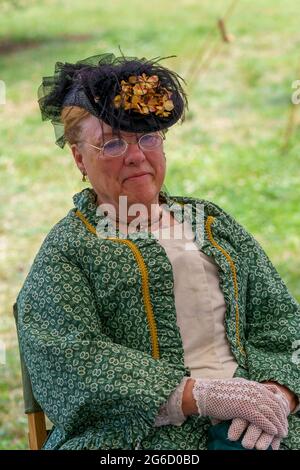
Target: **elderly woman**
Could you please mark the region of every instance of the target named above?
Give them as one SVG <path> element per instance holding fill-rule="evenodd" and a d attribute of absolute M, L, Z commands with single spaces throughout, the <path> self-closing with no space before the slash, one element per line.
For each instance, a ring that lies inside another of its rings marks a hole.
<path fill-rule="evenodd" d="M 171 196 L 163 187 L 166 165 L 163 143 L 167 129 L 184 116 L 187 101 L 178 75 L 152 60 L 121 57 L 105 54 L 71 64 L 57 63 L 54 77 L 44 77 L 39 102 L 44 119 L 51 119 L 55 127 L 57 142 L 62 148 L 67 141 L 84 180 L 87 175 L 92 186 L 73 196 L 74 206 L 65 217 L 54 226 L 42 244 L 18 297 L 20 344 L 27 364 L 36 398 L 54 425 L 43 449 L 200 449 L 215 448 L 300 449 L 300 428 L 298 397 L 300 393 L 299 366 L 293 355 L 295 342 L 300 339 L 299 320 L 300 308 L 258 242 L 231 216 L 214 203 L 201 199 Z"/>

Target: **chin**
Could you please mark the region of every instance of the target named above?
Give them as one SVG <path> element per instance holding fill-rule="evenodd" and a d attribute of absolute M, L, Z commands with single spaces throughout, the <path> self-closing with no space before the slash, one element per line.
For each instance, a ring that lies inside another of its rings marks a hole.
<path fill-rule="evenodd" d="M 142 203 L 146 204 L 153 201 L 158 195 L 159 191 L 152 187 L 153 188 L 136 188 L 136 191 L 131 191 L 128 195 L 127 193 L 128 200 L 128 204 L 141 203 Z"/>

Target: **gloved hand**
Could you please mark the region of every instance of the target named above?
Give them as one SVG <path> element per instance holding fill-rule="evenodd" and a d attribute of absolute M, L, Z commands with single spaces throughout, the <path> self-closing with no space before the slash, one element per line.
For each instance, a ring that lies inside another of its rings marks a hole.
<path fill-rule="evenodd" d="M 273 434 L 269 434 L 265 432 L 255 424 L 250 423 L 246 420 L 239 418 L 235 418 L 232 422 L 228 431 L 228 439 L 235 441 L 239 439 L 246 429 L 246 432 L 241 443 L 247 449 L 253 449 L 254 447 L 259 450 L 266 450 L 271 444 L 272 450 L 278 450 L 280 446 L 281 438 Z M 286 411 L 286 416 L 288 416 L 290 412 L 290 406 L 287 398 L 280 390 L 276 385 L 263 385 L 266 387 L 281 399 L 285 405 Z"/>
<path fill-rule="evenodd" d="M 256 426 L 261 430 L 268 434 L 281 438 L 286 437 L 288 432 L 287 413 L 287 403 L 282 397 L 272 391 L 270 387 L 256 382 L 240 378 L 234 378 L 230 379 L 212 379 L 208 380 L 196 379 L 193 389 L 193 396 L 196 402 L 200 416 L 207 416 L 221 420 L 227 420 L 235 418 L 240 418 Z"/>

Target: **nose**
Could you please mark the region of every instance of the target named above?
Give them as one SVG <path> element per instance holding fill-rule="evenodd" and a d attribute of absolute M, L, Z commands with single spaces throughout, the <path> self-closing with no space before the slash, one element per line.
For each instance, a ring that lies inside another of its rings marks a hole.
<path fill-rule="evenodd" d="M 140 148 L 138 144 L 139 143 L 128 143 L 128 148 L 125 155 L 124 160 L 125 164 L 128 165 L 134 163 L 134 164 L 138 164 L 145 160 L 145 156 L 143 152 Z"/>

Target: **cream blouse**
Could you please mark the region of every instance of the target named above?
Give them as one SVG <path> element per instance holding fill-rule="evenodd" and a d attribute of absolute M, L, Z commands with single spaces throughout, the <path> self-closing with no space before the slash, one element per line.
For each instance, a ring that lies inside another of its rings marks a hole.
<path fill-rule="evenodd" d="M 224 322 L 226 307 L 223 294 L 219 285 L 218 268 L 213 259 L 200 251 L 194 242 L 195 238 L 190 224 L 186 221 L 179 223 L 175 221 L 175 226 L 151 231 L 165 250 L 173 269 L 175 303 L 177 314 L 177 322 L 183 342 L 185 366 L 190 368 L 192 378 L 232 378 L 237 367 L 237 363 L 231 351 L 225 332 Z"/>

